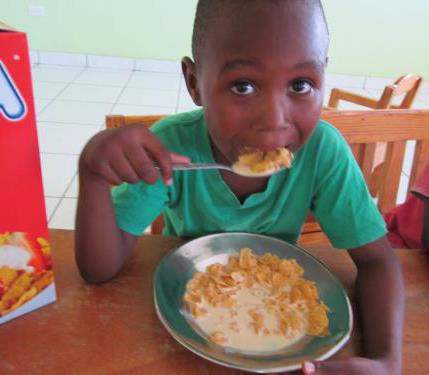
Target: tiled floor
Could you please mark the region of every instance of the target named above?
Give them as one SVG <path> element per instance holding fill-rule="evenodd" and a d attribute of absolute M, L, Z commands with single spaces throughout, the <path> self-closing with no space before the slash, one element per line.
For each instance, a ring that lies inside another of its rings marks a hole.
<path fill-rule="evenodd" d="M 74 217 L 76 208 L 78 191 L 77 182 L 77 166 L 78 156 L 88 139 L 104 127 L 104 116 L 111 113 L 124 114 L 170 114 L 190 110 L 196 108 L 187 93 L 183 79 L 173 70 L 169 73 L 163 73 L 127 70 L 55 66 L 51 65 L 34 65 L 33 69 L 34 89 L 36 105 L 37 121 L 47 213 L 50 228 L 74 229 Z M 380 95 L 384 86 L 393 81 L 380 78 L 370 78 L 340 75 L 327 75 L 327 94 L 333 86 L 376 97 Z M 408 153 L 404 165 L 400 202 L 404 200 L 409 176 L 414 144 L 410 144 Z M 429 108 L 429 87 L 424 87 L 415 104 L 415 108 Z M 352 104 L 342 104 L 340 108 L 347 109 L 364 109 Z M 324 100 L 327 104 L 329 93 Z"/>

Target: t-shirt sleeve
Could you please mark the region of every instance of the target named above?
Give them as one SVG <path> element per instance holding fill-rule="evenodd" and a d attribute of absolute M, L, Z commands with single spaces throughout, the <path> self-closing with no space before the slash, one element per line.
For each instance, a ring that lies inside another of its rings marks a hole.
<path fill-rule="evenodd" d="M 165 207 L 168 203 L 169 199 L 168 189 L 160 179 L 154 185 L 149 185 L 143 182 L 136 184 L 129 184 L 125 183 L 112 189 L 112 199 L 114 207 L 117 225 L 124 231 L 139 237 L 149 225 L 154 221 L 157 216 L 163 212 Z"/>
<path fill-rule="evenodd" d="M 329 125 L 325 124 L 329 129 L 320 146 L 321 153 L 318 159 L 318 166 L 314 194 L 312 202 L 312 210 L 324 231 L 334 246 L 338 248 L 350 249 L 362 246 L 378 239 L 386 234 L 386 228 L 385 223 L 369 192 L 362 174 L 350 148 L 338 131 Z"/>

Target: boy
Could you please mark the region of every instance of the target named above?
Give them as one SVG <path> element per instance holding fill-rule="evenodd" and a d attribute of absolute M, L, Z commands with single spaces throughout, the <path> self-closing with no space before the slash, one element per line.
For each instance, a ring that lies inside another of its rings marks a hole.
<path fill-rule="evenodd" d="M 323 96 L 324 76 L 329 38 L 323 11 L 319 0 L 199 0 L 193 38 L 194 61 L 187 57 L 181 62 L 188 89 L 195 103 L 202 106 L 204 110 L 170 117 L 154 127 L 153 133 L 138 125 L 101 132 L 88 143 L 80 159 L 80 189 L 77 218 L 76 249 L 77 263 L 84 278 L 91 282 L 106 282 L 118 273 L 144 229 L 161 212 L 165 213 L 165 234 L 194 237 L 215 232 L 240 231 L 262 233 L 295 242 L 309 211 L 313 212 L 336 247 L 347 248 L 358 269 L 357 296 L 364 341 L 363 357 L 320 363 L 306 363 L 303 369 L 306 373 L 383 374 L 399 374 L 401 370 L 401 349 L 403 314 L 403 284 L 400 266 L 386 239 L 384 222 L 372 202 L 359 170 L 347 145 L 335 129 L 319 120 Z M 293 166 L 268 178 L 247 178 L 223 171 L 171 172 L 171 164 L 190 162 L 218 162 L 231 165 L 245 146 L 265 151 L 284 146 L 296 154 Z M 153 161 L 160 167 L 164 183 L 159 180 Z M 111 199 L 110 186 L 125 183 L 116 188 Z"/>

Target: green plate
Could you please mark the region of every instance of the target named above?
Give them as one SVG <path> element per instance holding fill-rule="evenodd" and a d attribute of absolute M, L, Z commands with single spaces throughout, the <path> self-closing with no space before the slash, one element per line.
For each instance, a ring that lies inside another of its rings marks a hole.
<path fill-rule="evenodd" d="M 210 361 L 229 367 L 257 373 L 272 373 L 290 371 L 300 369 L 302 363 L 307 360 L 325 360 L 334 354 L 346 344 L 350 337 L 353 322 L 352 309 L 349 299 L 340 281 L 319 261 L 306 251 L 298 247 L 270 237 L 245 233 L 226 233 L 206 236 L 189 242 L 167 254 L 157 267 L 154 278 L 154 296 L 157 315 L 168 331 L 179 343 L 198 355 Z M 183 299 L 187 283 L 196 271 L 204 271 L 208 265 L 215 263 L 226 263 L 229 256 L 238 253 L 242 247 L 251 248 L 255 254 L 261 255 L 267 252 L 275 254 L 281 258 L 295 258 L 305 272 L 304 277 L 317 283 L 320 298 L 329 308 L 329 335 L 324 337 L 305 337 L 296 343 L 281 350 L 269 354 L 247 353 L 219 346 L 210 342 L 205 335 L 196 329 L 192 319 L 184 308 Z"/>

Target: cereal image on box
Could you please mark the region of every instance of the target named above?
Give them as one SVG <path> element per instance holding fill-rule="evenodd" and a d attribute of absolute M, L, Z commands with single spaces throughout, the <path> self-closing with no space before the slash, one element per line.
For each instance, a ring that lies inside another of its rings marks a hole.
<path fill-rule="evenodd" d="M 0 316 L 4 316 L 19 307 L 32 298 L 54 281 L 53 277 L 51 256 L 49 244 L 45 239 L 39 238 L 33 243 L 29 242 L 24 233 L 15 232 L 17 233 L 6 233 L 0 234 Z"/>

